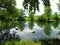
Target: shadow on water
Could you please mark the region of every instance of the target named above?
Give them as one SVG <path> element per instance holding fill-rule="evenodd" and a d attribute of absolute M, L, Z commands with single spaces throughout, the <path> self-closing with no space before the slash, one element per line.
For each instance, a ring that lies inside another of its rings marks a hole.
<path fill-rule="evenodd" d="M 22 39 L 22 40 L 25 40 L 26 39 L 27 40 L 28 39 L 28 40 L 33 40 L 35 43 L 37 40 L 39 40 L 39 42 L 41 42 L 41 45 L 59 45 L 60 44 L 60 35 L 59 32 L 60 32 L 59 30 L 60 30 L 60 23 L 59 22 L 50 22 L 50 23 L 49 22 L 32 22 L 33 21 L 25 22 L 25 21 L 5 21 L 5 22 L 4 21 L 0 21 L 0 45 L 5 45 L 5 43 L 7 43 L 7 42 L 11 42 L 11 44 L 10 45 L 14 44 L 15 45 L 15 41 L 20 41 Z M 10 32 L 11 29 L 15 29 L 15 27 L 18 27 L 19 28 L 19 31 L 18 31 L 18 28 L 17 31 L 16 30 L 12 30 L 13 32 L 11 35 Z M 11 41 L 13 41 L 13 43 Z M 19 32 L 19 31 L 21 31 Z M 15 33 L 17 33 L 15 34 Z M 16 32 L 15 31 L 16 31 Z M 17 35 L 16 35 L 17 34 Z"/>

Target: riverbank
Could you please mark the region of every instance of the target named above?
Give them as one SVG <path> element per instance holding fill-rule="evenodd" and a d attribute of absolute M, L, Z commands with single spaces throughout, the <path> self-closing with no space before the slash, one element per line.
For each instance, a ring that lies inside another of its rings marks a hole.
<path fill-rule="evenodd" d="M 13 40 L 15 41 L 7 41 L 3 44 L 6 45 L 41 45 L 41 42 L 37 42 L 29 41 L 19 41 Z"/>

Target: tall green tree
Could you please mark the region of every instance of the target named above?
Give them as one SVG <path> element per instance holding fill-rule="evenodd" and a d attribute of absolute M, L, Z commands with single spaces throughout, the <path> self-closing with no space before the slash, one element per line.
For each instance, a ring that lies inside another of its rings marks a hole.
<path fill-rule="evenodd" d="M 45 17 L 46 15 L 46 21 L 49 21 L 49 17 L 51 16 L 51 9 L 48 5 L 48 7 L 45 7 L 44 12 Z"/>

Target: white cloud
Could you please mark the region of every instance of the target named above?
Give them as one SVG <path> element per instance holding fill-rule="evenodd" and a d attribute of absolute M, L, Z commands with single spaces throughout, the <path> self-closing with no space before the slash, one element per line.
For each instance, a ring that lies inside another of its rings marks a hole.
<path fill-rule="evenodd" d="M 57 6 L 58 0 L 53 0 L 55 1 L 51 0 L 50 0 L 51 4 L 50 2 L 51 6 L 51 8 L 53 13 L 56 12 L 58 12 L 58 7 Z"/>
<path fill-rule="evenodd" d="M 23 4 L 23 0 L 16 0 L 16 7 L 20 9 L 21 7 L 23 10 L 22 2 Z"/>

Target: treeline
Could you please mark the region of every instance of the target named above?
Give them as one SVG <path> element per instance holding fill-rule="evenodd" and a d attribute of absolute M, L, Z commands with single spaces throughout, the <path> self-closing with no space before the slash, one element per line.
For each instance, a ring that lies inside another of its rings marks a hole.
<path fill-rule="evenodd" d="M 52 23 L 52 21 L 57 22 L 55 21 L 60 21 L 60 15 L 55 12 L 54 14 L 50 14 L 49 16 L 45 14 L 40 15 L 38 16 L 34 16 L 34 14 L 30 14 L 27 18 L 26 16 L 25 19 L 27 21 L 43 21 L 44 22 L 49 21 L 47 22 L 51 21 Z M 32 13 L 33 13 L 33 12 L 32 11 Z"/>

